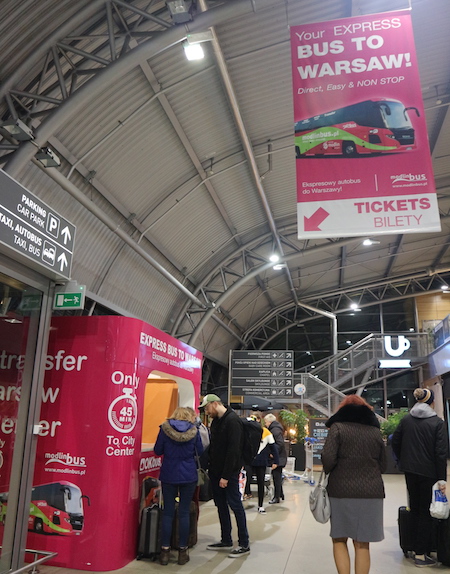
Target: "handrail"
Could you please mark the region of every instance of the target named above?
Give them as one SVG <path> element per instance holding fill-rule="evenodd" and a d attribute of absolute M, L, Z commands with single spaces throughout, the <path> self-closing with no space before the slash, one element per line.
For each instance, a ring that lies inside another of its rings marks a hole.
<path fill-rule="evenodd" d="M 58 552 L 49 552 L 29 549 L 25 549 L 25 553 L 32 553 L 36 555 L 43 555 L 43 557 L 32 562 L 27 564 L 19 569 L 13 570 L 9 570 L 7 574 L 21 574 L 30 571 L 32 568 L 31 572 L 38 572 L 35 569 L 36 566 L 45 562 L 56 556 L 57 556 Z"/>
<path fill-rule="evenodd" d="M 332 355 L 315 363 L 317 369 L 321 369 L 326 365 L 334 363 L 337 360 L 341 358 L 355 350 L 359 349 L 363 345 L 375 337 L 382 334 L 378 334 L 371 333 L 366 336 L 347 349 L 340 350 L 334 355 Z M 306 366 L 299 369 L 304 371 L 309 367 Z"/>

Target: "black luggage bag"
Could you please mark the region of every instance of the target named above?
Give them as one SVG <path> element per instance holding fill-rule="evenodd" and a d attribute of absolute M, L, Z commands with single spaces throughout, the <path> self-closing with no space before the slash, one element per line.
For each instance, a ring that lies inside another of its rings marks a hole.
<path fill-rule="evenodd" d="M 157 554 L 160 552 L 160 544 L 161 516 L 162 510 L 159 505 L 155 504 L 144 508 L 141 514 L 141 522 L 139 531 L 139 535 L 137 559 L 146 558 L 156 559 Z"/>
<path fill-rule="evenodd" d="M 208 475 L 205 479 L 204 484 L 199 487 L 199 495 L 198 497 L 199 501 L 208 501 L 212 499 L 213 498 L 212 487 L 211 481 L 210 480 Z"/>
<path fill-rule="evenodd" d="M 406 557 L 410 557 L 414 547 L 414 534 L 413 521 L 411 513 L 409 509 L 404 506 L 400 506 L 398 512 L 398 520 L 399 536 L 400 546 L 405 556 Z"/>
<path fill-rule="evenodd" d="M 190 516 L 190 524 L 188 542 L 188 547 L 191 548 L 197 544 L 197 507 L 195 502 L 191 500 L 189 512 Z M 171 545 L 172 549 L 179 549 L 179 524 L 178 503 L 176 503 L 172 534 Z"/>
<path fill-rule="evenodd" d="M 407 557 L 413 557 L 414 543 L 414 520 L 410 510 L 404 506 L 400 506 L 398 512 L 398 521 L 400 546 L 406 558 Z M 445 564 L 444 560 L 439 557 L 439 549 L 441 546 L 441 555 L 448 561 L 447 564 L 450 565 L 450 530 L 448 525 L 443 525 L 441 528 L 441 524 L 448 521 L 432 519 L 431 528 L 431 542 L 432 546 L 430 551 L 437 551 L 439 561 Z"/>
<path fill-rule="evenodd" d="M 450 518 L 443 520 L 438 520 L 437 531 L 437 558 L 439 562 L 446 566 L 450 566 Z"/>

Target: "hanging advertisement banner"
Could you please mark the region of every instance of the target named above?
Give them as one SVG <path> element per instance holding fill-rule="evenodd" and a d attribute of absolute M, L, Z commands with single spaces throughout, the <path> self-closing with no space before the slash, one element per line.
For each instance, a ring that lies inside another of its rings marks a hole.
<path fill-rule="evenodd" d="M 297 184 L 298 238 L 325 237 L 343 237 L 399 233 L 441 231 L 440 222 L 410 15 L 406 10 L 291 27 Z"/>

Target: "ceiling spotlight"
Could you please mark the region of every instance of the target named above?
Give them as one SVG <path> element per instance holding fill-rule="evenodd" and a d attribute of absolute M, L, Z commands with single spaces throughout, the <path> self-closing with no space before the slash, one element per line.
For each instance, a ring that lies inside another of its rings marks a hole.
<path fill-rule="evenodd" d="M 363 241 L 363 245 L 365 246 L 369 246 L 373 245 L 380 244 L 380 241 L 378 241 L 368 238 L 367 238 Z"/>
<path fill-rule="evenodd" d="M 60 159 L 53 150 L 47 147 L 40 150 L 35 156 L 38 161 L 45 167 L 58 167 L 62 164 Z"/>
<path fill-rule="evenodd" d="M 277 263 L 279 260 L 280 259 L 278 255 L 274 253 L 270 255 L 269 260 L 274 263 Z"/>
<path fill-rule="evenodd" d="M 193 19 L 192 12 L 193 4 L 192 0 L 167 0 L 166 4 L 171 16 L 174 23 L 176 24 L 180 24 L 188 22 Z"/>
<path fill-rule="evenodd" d="M 18 141 L 26 141 L 33 140 L 34 138 L 33 130 L 29 127 L 23 122 L 19 119 L 10 119 L 0 124 L 0 132 L 2 135 L 14 137 L 13 138 Z"/>
<path fill-rule="evenodd" d="M 199 32 L 187 34 L 186 41 L 182 43 L 185 53 L 187 60 L 198 60 L 203 59 L 205 55 L 202 47 L 200 43 L 211 41 L 213 40 L 213 35 L 211 30 L 208 30 L 204 32 Z"/>
<path fill-rule="evenodd" d="M 285 264 L 277 264 L 273 266 L 273 269 L 276 270 L 280 270 L 284 268 L 285 268 Z"/>
<path fill-rule="evenodd" d="M 358 304 L 354 303 L 353 302 L 350 306 L 351 309 L 354 310 L 358 309 L 359 308 Z"/>
<path fill-rule="evenodd" d="M 444 291 L 448 290 L 449 288 L 449 286 L 445 284 L 441 286 L 441 290 Z"/>
<path fill-rule="evenodd" d="M 187 60 L 192 61 L 199 60 L 203 59 L 205 55 L 202 47 L 200 43 L 191 44 L 185 41 L 182 45 L 183 45 L 184 50 Z"/>

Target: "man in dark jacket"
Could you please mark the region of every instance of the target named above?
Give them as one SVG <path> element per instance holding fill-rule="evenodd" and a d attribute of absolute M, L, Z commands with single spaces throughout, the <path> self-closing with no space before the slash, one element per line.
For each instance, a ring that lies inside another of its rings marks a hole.
<path fill-rule="evenodd" d="M 200 406 L 212 420 L 209 453 L 209 472 L 213 493 L 214 502 L 217 507 L 221 529 L 221 541 L 208 545 L 207 550 L 224 550 L 231 551 L 227 556 L 234 558 L 247 555 L 250 551 L 245 511 L 241 499 L 241 494 L 239 490 L 239 474 L 243 464 L 242 457 L 244 436 L 242 422 L 235 412 L 229 407 L 225 407 L 219 397 L 214 394 L 208 394 L 204 398 Z M 233 511 L 236 518 L 238 533 L 238 547 L 233 549 L 231 518 L 229 508 Z"/>
<path fill-rule="evenodd" d="M 415 536 L 414 548 L 416 566 L 433 566 L 436 562 L 428 556 L 432 548 L 431 534 L 433 529 L 432 520 L 429 509 L 432 498 L 432 486 L 439 480 L 446 480 L 448 449 L 446 428 L 443 420 L 438 417 L 432 406 L 434 402 L 434 394 L 432 390 L 427 388 L 419 388 L 414 390 L 414 397 L 417 402 L 411 409 L 409 414 L 402 419 L 392 437 L 392 445 L 393 451 L 400 463 L 400 467 L 404 472 L 409 498 L 409 505 L 414 516 Z"/>
<path fill-rule="evenodd" d="M 284 428 L 276 419 L 275 415 L 269 413 L 263 418 L 268 429 L 272 434 L 278 449 L 279 461 L 279 465 L 274 469 L 272 469 L 272 474 L 274 485 L 274 496 L 269 502 L 269 504 L 279 503 L 280 499 L 284 500 L 284 495 L 282 487 L 282 469 L 286 466 L 287 460 L 287 455 L 284 438 Z"/>

